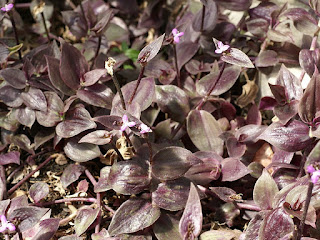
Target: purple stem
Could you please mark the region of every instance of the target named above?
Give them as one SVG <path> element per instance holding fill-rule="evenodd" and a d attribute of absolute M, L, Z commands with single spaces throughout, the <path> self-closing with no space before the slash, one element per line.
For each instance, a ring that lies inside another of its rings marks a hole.
<path fill-rule="evenodd" d="M 50 43 L 51 39 L 50 40 L 50 35 L 46 24 L 45 17 L 43 12 L 41 12 L 41 16 L 44 27 L 47 35 L 48 43 Z"/>
<path fill-rule="evenodd" d="M 98 44 L 95 54 L 94 58 L 91 64 L 91 70 L 93 69 L 94 65 L 99 54 L 100 49 L 101 45 L 102 37 L 101 35 L 99 36 L 98 37 Z"/>
<path fill-rule="evenodd" d="M 142 64 L 139 75 L 137 81 L 137 83 L 128 103 L 131 104 L 136 94 L 138 88 L 140 84 L 142 77 L 144 73 L 145 68 L 145 64 Z"/>
<path fill-rule="evenodd" d="M 47 202 L 38 203 L 30 204 L 36 206 L 41 206 L 41 207 L 50 205 L 63 203 L 70 202 L 87 202 L 96 203 L 97 201 L 97 199 L 93 198 L 88 198 L 79 197 L 75 198 L 69 198 L 61 199 L 53 201 Z"/>
<path fill-rule="evenodd" d="M 177 84 L 180 89 L 181 87 L 181 80 L 180 71 L 178 67 L 178 62 L 177 55 L 176 46 L 177 45 L 173 44 L 174 58 L 175 66 L 177 74 Z"/>
<path fill-rule="evenodd" d="M 201 25 L 200 32 L 203 32 L 204 25 L 205 13 L 205 6 L 204 4 L 202 10 L 202 14 Z"/>
<path fill-rule="evenodd" d="M 90 181 L 93 185 L 94 187 L 97 183 L 97 182 L 93 176 L 89 171 L 90 170 L 86 169 L 85 172 L 86 175 Z"/>
<path fill-rule="evenodd" d="M 99 233 L 100 229 L 101 217 L 101 193 L 97 193 L 96 196 L 97 194 L 97 207 L 99 210 L 97 217 L 97 223 L 95 227 L 95 233 Z"/>
<path fill-rule="evenodd" d="M 14 18 L 13 17 L 12 13 L 9 13 L 9 15 L 12 25 L 13 28 L 16 41 L 17 46 L 18 45 L 20 44 L 17 30 Z M 21 50 L 20 48 L 18 51 L 20 61 L 22 61 L 22 57 Z"/>
<path fill-rule="evenodd" d="M 35 172 L 39 171 L 39 170 L 53 159 L 54 158 L 50 156 L 49 158 L 48 158 L 42 163 L 34 170 L 31 172 L 26 176 L 19 182 L 8 191 L 8 195 L 10 195 L 12 193 L 20 186 L 30 178 Z"/>

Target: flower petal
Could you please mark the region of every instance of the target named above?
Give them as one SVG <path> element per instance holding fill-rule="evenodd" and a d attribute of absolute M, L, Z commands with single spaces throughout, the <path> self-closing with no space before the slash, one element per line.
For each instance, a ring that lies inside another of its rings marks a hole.
<path fill-rule="evenodd" d="M 127 125 L 122 125 L 120 129 L 121 132 L 125 131 L 127 127 Z"/>
<path fill-rule="evenodd" d="M 15 225 L 11 224 L 13 223 L 8 223 L 7 228 L 11 231 L 15 231 L 16 229 Z"/>
<path fill-rule="evenodd" d="M 174 42 L 179 43 L 180 40 L 178 36 L 175 36 L 174 38 Z"/>
<path fill-rule="evenodd" d="M 136 125 L 136 123 L 134 122 L 129 122 L 128 121 L 127 126 L 132 127 Z"/>
<path fill-rule="evenodd" d="M 172 31 L 172 34 L 175 36 L 178 32 L 178 31 L 175 27 Z"/>
<path fill-rule="evenodd" d="M 123 123 L 127 123 L 128 122 L 128 118 L 127 115 L 123 115 L 122 119 Z"/>

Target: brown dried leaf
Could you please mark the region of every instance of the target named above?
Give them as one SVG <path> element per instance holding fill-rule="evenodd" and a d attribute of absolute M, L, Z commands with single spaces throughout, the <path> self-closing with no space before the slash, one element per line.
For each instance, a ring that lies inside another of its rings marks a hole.
<path fill-rule="evenodd" d="M 246 84 L 242 87 L 242 94 L 237 98 L 236 103 L 238 106 L 242 108 L 253 102 L 258 92 L 259 88 L 255 83 L 256 82 L 248 80 Z"/>

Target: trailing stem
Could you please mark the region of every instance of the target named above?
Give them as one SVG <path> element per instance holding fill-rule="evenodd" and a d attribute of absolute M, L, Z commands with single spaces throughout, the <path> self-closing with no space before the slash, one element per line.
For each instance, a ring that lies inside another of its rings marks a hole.
<path fill-rule="evenodd" d="M 95 54 L 94 58 L 91 64 L 91 70 L 92 70 L 98 56 L 100 49 L 102 40 L 102 36 L 100 34 L 98 38 L 98 43 Z"/>
<path fill-rule="evenodd" d="M 16 44 L 19 45 L 20 43 L 17 30 L 14 18 L 13 17 L 12 13 L 9 13 L 9 15 L 12 25 L 13 28 L 16 41 Z M 22 57 L 21 50 L 20 48 L 18 51 L 20 61 L 22 61 Z"/>
<path fill-rule="evenodd" d="M 46 33 L 48 41 L 49 44 L 51 40 L 50 38 L 48 29 L 46 23 L 45 17 L 43 12 L 41 12 L 41 16 L 42 20 Z"/>
<path fill-rule="evenodd" d="M 205 5 L 203 5 L 202 11 L 201 26 L 200 31 L 203 32 L 204 25 L 205 13 Z"/>
<path fill-rule="evenodd" d="M 178 67 L 177 53 L 176 49 L 176 45 L 174 44 L 173 43 L 174 58 L 175 66 L 177 74 L 177 85 L 180 89 L 181 87 L 181 80 L 180 71 Z"/>
<path fill-rule="evenodd" d="M 227 63 L 223 62 L 218 76 L 217 79 L 212 85 L 207 93 L 205 97 L 202 98 L 202 99 L 197 106 L 196 109 L 199 110 L 201 109 L 203 105 L 207 100 L 214 89 L 219 81 L 224 71 L 226 64 Z"/>
<path fill-rule="evenodd" d="M 133 92 L 128 102 L 130 104 L 131 104 L 136 94 L 138 88 L 140 84 L 142 77 L 144 73 L 145 68 L 145 64 L 142 64 L 141 67 L 139 75 L 137 81 L 137 83 Z"/>
<path fill-rule="evenodd" d="M 312 195 L 313 186 L 314 184 L 310 181 L 308 185 L 308 189 L 306 198 L 304 207 L 303 212 L 302 218 L 300 222 L 299 228 L 298 228 L 294 238 L 296 240 L 300 240 L 302 236 L 304 228 L 306 218 Z"/>

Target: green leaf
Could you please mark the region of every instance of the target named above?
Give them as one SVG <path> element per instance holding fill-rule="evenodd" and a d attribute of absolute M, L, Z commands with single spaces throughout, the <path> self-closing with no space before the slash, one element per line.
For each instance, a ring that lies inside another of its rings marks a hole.
<path fill-rule="evenodd" d="M 139 51 L 135 49 L 128 49 L 125 51 L 125 55 L 131 59 L 131 60 L 135 62 L 136 61 L 137 61 L 139 53 Z"/>

